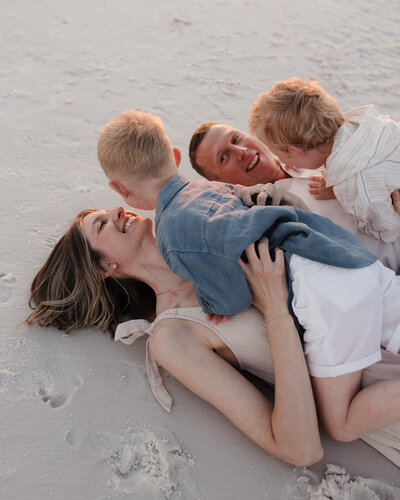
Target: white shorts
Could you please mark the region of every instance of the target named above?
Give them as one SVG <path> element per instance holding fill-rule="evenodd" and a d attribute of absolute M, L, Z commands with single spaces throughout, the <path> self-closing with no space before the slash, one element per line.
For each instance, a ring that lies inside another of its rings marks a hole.
<path fill-rule="evenodd" d="M 378 261 L 367 267 L 359 269 L 343 269 L 315 262 L 296 255 L 291 256 L 290 267 L 294 297 L 292 302 L 293 310 L 304 329 L 304 350 L 310 374 L 316 377 L 333 377 L 361 370 L 381 360 L 380 346 L 384 346 L 389 351 L 398 353 L 400 349 L 400 278 Z"/>

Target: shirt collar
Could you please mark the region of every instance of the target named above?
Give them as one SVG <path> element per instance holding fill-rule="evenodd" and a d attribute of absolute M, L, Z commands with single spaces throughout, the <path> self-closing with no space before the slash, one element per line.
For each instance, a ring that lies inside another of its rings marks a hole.
<path fill-rule="evenodd" d="M 160 191 L 157 199 L 157 203 L 156 216 L 162 213 L 171 200 L 177 193 L 179 191 L 190 182 L 190 181 L 180 174 L 176 174 L 175 176 L 170 179 L 164 187 Z"/>

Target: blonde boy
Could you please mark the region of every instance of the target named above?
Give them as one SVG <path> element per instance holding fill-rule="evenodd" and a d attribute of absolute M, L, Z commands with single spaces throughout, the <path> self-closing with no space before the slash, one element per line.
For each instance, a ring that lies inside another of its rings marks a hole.
<path fill-rule="evenodd" d="M 99 135 L 98 144 L 98 158 L 101 166 L 109 180 L 109 186 L 121 195 L 128 205 L 139 209 L 150 210 L 155 209 L 157 205 L 157 197 L 160 190 L 177 172 L 181 157 L 180 151 L 172 147 L 160 118 L 151 114 L 132 109 L 121 113 L 116 119 L 108 122 Z"/>
<path fill-rule="evenodd" d="M 323 165 L 327 168 L 322 177 L 312 176 L 310 182 L 310 191 L 318 199 L 326 199 L 336 197 L 346 211 L 352 215 L 358 228 L 377 239 L 387 242 L 396 241 L 400 236 L 400 214 L 396 212 L 391 196 L 400 186 L 400 125 L 389 118 L 378 113 L 372 105 L 364 106 L 342 114 L 336 100 L 328 94 L 314 81 L 305 81 L 299 78 L 293 78 L 286 81 L 277 82 L 270 90 L 260 95 L 257 102 L 252 105 L 249 117 L 249 129 L 279 157 L 282 162 L 297 168 L 315 169 Z"/>

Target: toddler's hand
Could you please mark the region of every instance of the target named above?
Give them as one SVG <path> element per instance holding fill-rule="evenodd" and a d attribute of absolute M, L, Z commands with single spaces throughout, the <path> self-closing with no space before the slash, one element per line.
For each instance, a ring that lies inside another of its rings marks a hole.
<path fill-rule="evenodd" d="M 333 190 L 333 187 L 326 187 L 326 183 L 324 177 L 320 175 L 312 175 L 309 180 L 309 190 L 310 194 L 314 196 L 315 199 L 320 200 L 335 199 L 336 197 Z"/>
<path fill-rule="evenodd" d="M 400 189 L 398 189 L 391 193 L 392 202 L 394 206 L 394 210 L 398 213 L 400 213 Z"/>

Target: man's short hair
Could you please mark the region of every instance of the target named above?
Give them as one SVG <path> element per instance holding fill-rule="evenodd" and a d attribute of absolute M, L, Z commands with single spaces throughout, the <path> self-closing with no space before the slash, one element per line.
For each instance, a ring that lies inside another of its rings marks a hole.
<path fill-rule="evenodd" d="M 337 101 L 319 86 L 317 81 L 305 81 L 300 78 L 293 78 L 286 81 L 277 82 L 270 90 L 259 95 L 257 102 L 253 103 L 249 115 L 249 130 L 261 140 L 283 151 L 288 151 L 288 145 L 301 147 L 306 150 L 312 149 L 332 141 L 338 129 L 344 122 L 344 118 L 341 112 Z"/>
<path fill-rule="evenodd" d="M 113 120 L 107 123 L 99 135 L 98 144 L 98 157 L 100 164 L 108 178 L 134 176 L 140 179 L 151 177 L 155 177 L 162 172 L 163 167 L 173 159 L 173 151 L 160 118 L 152 114 L 131 109 L 120 114 Z"/>
<path fill-rule="evenodd" d="M 204 166 L 199 165 L 196 159 L 197 152 L 198 148 L 211 127 L 218 124 L 213 122 L 209 122 L 200 126 L 193 134 L 190 142 L 189 149 L 189 156 L 191 164 L 195 171 L 205 178 L 209 180 L 218 180 L 216 175 L 210 171 Z"/>

